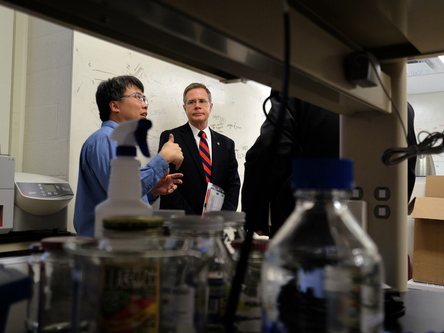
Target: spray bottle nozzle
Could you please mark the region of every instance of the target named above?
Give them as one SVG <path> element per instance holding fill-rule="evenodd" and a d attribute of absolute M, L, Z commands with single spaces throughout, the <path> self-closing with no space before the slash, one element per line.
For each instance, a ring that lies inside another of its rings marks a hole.
<path fill-rule="evenodd" d="M 110 137 L 111 140 L 117 141 L 117 146 L 116 156 L 136 156 L 136 145 L 138 145 L 143 155 L 148 157 L 150 156 L 147 143 L 147 131 L 151 128 L 152 124 L 150 120 L 144 119 L 138 120 L 132 120 L 121 123 L 112 133 Z"/>
<path fill-rule="evenodd" d="M 150 155 L 147 143 L 147 134 L 148 130 L 152 127 L 152 122 L 146 119 L 141 119 L 143 120 L 139 120 L 137 129 L 134 133 L 134 135 L 138 144 L 140 149 L 144 156 L 149 157 Z"/>

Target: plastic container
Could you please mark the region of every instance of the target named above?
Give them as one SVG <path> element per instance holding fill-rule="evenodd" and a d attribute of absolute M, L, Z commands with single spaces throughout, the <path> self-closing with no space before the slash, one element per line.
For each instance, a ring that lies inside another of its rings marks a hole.
<path fill-rule="evenodd" d="M 38 307 L 38 332 L 68 332 L 71 328 L 72 302 L 72 261 L 67 253 L 64 249 L 64 244 L 71 242 L 79 244 L 92 242 L 93 238 L 84 237 L 68 236 L 66 237 L 52 237 L 42 239 L 41 244 L 44 251 L 40 258 L 39 306 Z"/>
<path fill-rule="evenodd" d="M 252 246 L 248 262 L 244 280 L 242 284 L 242 289 L 240 294 L 238 306 L 235 318 L 235 323 L 234 325 L 239 333 L 261 333 L 261 320 L 262 316 L 261 309 L 262 302 L 261 297 L 261 272 L 263 256 L 268 247 L 268 240 L 254 239 L 252 242 Z M 231 244 L 235 250 L 235 254 L 234 256 L 235 262 L 239 259 L 240 251 L 244 240 L 234 240 Z"/>
<path fill-rule="evenodd" d="M 109 139 L 117 142 L 116 158 L 111 161 L 111 171 L 107 199 L 95 207 L 95 223 L 94 238 L 100 238 L 103 234 L 103 219 L 110 216 L 152 216 L 152 207 L 141 199 L 142 190 L 139 169 L 141 164 L 136 158 L 136 145 L 138 145 L 145 156 L 149 156 L 146 140 L 146 133 L 151 126 L 151 122 L 145 119 L 122 122 L 112 133 Z"/>
<path fill-rule="evenodd" d="M 317 159 L 313 160 L 297 160 L 294 164 L 293 183 L 296 199 L 296 209 L 271 241 L 264 258 L 262 270 L 263 332 L 381 332 L 383 327 L 383 294 L 381 285 L 383 278 L 381 259 L 375 244 L 362 229 L 347 207 L 346 201 L 349 197 L 353 186 L 353 166 L 351 161 L 334 159 Z"/>
<path fill-rule="evenodd" d="M 190 263 L 189 256 L 201 254 L 189 250 L 189 241 L 182 238 L 157 236 L 141 226 L 146 222 L 134 222 L 134 218 L 127 219 L 128 225 L 119 222 L 120 232 L 115 227 L 110 233 L 107 227 L 103 236 L 96 244 L 67 244 L 65 248 L 74 257 L 74 286 L 75 294 L 73 316 L 73 332 L 111 332 L 115 333 L 148 332 L 164 332 L 168 333 L 199 332 L 193 319 L 194 293 L 192 288 L 184 289 L 186 286 L 185 279 L 195 270 Z M 104 219 L 105 227 L 115 223 L 116 217 Z M 187 317 L 189 325 L 178 325 L 178 321 L 185 321 L 184 317 Z M 188 311 L 184 314 L 183 307 Z M 157 228 L 160 233 L 163 229 Z"/>
<path fill-rule="evenodd" d="M 197 317 L 205 318 L 205 332 L 224 332 L 223 321 L 225 312 L 225 308 L 228 297 L 232 279 L 233 265 L 232 259 L 222 241 L 223 225 L 223 219 L 218 216 L 212 216 L 189 215 L 182 217 L 176 217 L 172 219 L 170 229 L 171 235 L 185 237 L 191 240 L 191 249 L 200 252 L 202 257 L 194 262 L 193 266 L 199 268 L 193 274 L 193 279 L 188 280 L 189 286 L 195 286 L 196 290 L 195 312 Z"/>
<path fill-rule="evenodd" d="M 210 211 L 205 213 L 206 216 L 219 216 L 224 219 L 224 223 L 223 240 L 226 247 L 229 252 L 233 257 L 235 250 L 231 245 L 231 242 L 235 240 L 243 241 L 246 235 L 244 227 L 245 223 L 245 212 L 227 211 Z"/>
<path fill-rule="evenodd" d="M 157 210 L 153 210 L 153 216 L 158 216 L 163 217 L 164 221 L 163 228 L 165 237 L 166 236 L 170 235 L 170 233 L 169 228 L 171 223 L 171 219 L 174 217 L 178 217 L 185 216 L 185 210 L 163 209 L 159 209 Z"/>
<path fill-rule="evenodd" d="M 40 272 L 40 257 L 43 253 L 43 249 L 41 243 L 36 243 L 30 245 L 30 257 L 28 261 L 28 275 L 32 281 L 32 294 L 28 301 L 27 306 L 27 310 L 25 323 L 26 327 L 29 332 L 38 332 L 38 316 L 39 294 Z"/>

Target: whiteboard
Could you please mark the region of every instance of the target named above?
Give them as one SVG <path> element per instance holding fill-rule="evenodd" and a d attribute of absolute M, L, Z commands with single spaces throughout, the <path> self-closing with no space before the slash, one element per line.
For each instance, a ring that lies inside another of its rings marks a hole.
<path fill-rule="evenodd" d="M 229 137 L 235 141 L 236 155 L 239 166 L 238 169 L 242 182 L 244 173 L 245 154 L 255 141 L 259 134 L 260 127 L 265 119 L 262 109 L 263 102 L 270 95 L 270 88 L 254 82 L 224 84 L 213 78 L 154 58 L 75 31 L 74 36 L 73 61 L 73 73 L 70 160 L 70 182 L 77 185 L 78 161 L 82 144 L 87 138 L 91 134 L 101 126 L 98 109 L 95 101 L 95 94 L 98 84 L 102 81 L 118 75 L 133 75 L 141 80 L 145 88 L 145 94 L 149 101 L 148 114 L 147 118 L 152 121 L 153 126 L 148 133 L 148 145 L 152 155 L 157 152 L 161 132 L 185 124 L 187 120 L 182 101 L 183 91 L 185 87 L 194 82 L 204 83 L 212 93 L 213 108 L 209 120 L 209 126 L 214 130 Z M 149 161 L 139 154 L 138 158 L 144 164 Z"/>

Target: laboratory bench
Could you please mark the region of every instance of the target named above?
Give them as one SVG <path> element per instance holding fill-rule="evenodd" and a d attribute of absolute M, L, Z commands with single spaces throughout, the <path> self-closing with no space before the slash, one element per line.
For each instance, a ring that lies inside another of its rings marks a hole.
<path fill-rule="evenodd" d="M 71 232 L 57 229 L 53 230 L 39 230 L 23 232 L 10 232 L 6 234 L 0 234 L 0 258 L 28 255 L 30 254 L 29 249 L 31 244 L 40 242 L 44 238 L 48 237 L 63 236 L 71 236 L 76 235 Z"/>
<path fill-rule="evenodd" d="M 415 289 L 409 289 L 409 291 L 401 295 L 406 309 L 405 315 L 395 320 L 385 322 L 384 333 L 419 333 L 444 332 L 444 291 L 435 291 Z M 5 333 L 25 333 L 26 331 L 24 322 L 26 314 L 26 301 L 22 301 L 11 305 L 5 329 Z M 3 263 L 9 267 L 18 269 L 23 271 L 29 256 L 11 258 L 0 258 L 0 264 Z"/>
<path fill-rule="evenodd" d="M 444 332 L 444 291 L 436 291 L 416 289 L 409 289 L 402 297 L 406 308 L 406 312 L 404 316 L 395 321 L 386 323 L 385 328 L 385 332 L 398 333 L 405 333 L 409 332 L 416 333 Z"/>
<path fill-rule="evenodd" d="M 405 333 L 409 332 L 416 333 L 444 332 L 444 287 L 428 285 L 423 287 L 410 281 L 408 292 L 400 294 L 400 299 L 404 302 L 405 310 L 405 314 L 398 319 L 396 315 L 390 320 L 386 320 L 384 332 L 397 333 Z M 31 244 L 38 242 L 45 237 L 67 235 L 65 236 L 73 235 L 71 232 L 58 232 L 56 234 L 45 232 L 31 232 L 27 234 L 21 233 L 16 235 L 12 234 L 8 236 L 0 235 L 0 264 L 8 268 L 14 268 L 26 274 L 27 274 L 27 262 L 30 256 L 29 248 Z M 24 321 L 26 314 L 26 301 L 21 301 L 11 305 L 5 329 L 5 333 L 17 333 L 26 332 Z M 415 286 L 421 289 L 414 289 L 409 287 Z"/>

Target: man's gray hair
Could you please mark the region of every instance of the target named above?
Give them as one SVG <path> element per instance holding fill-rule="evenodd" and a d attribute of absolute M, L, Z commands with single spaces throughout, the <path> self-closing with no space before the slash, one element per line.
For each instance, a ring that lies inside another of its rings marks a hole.
<path fill-rule="evenodd" d="M 190 90 L 198 88 L 202 88 L 203 89 L 207 92 L 208 96 L 209 102 L 212 103 L 212 98 L 211 93 L 207 87 L 204 84 L 200 83 L 192 83 L 186 87 L 183 94 L 183 99 L 184 105 L 186 102 L 186 95 Z"/>

